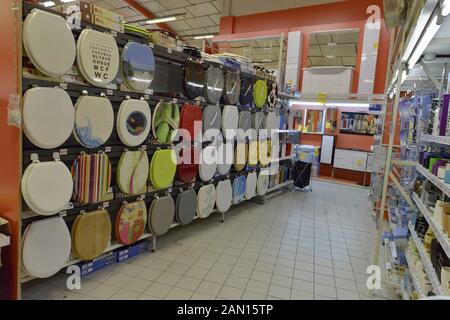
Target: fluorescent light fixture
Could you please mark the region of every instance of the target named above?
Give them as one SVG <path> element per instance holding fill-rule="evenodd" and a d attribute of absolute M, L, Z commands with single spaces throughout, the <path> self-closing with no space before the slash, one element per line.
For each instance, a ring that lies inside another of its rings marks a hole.
<path fill-rule="evenodd" d="M 39 3 L 45 7 L 50 7 L 55 5 L 55 2 L 53 1 L 43 1 L 45 2 L 41 2 Z"/>
<path fill-rule="evenodd" d="M 291 102 L 293 106 L 294 105 L 309 106 L 324 106 L 324 104 L 319 102 L 309 101 L 295 100 Z"/>
<path fill-rule="evenodd" d="M 146 21 L 146 24 L 155 24 L 169 22 L 177 20 L 177 16 L 170 16 L 168 17 L 164 17 L 152 19 Z"/>
<path fill-rule="evenodd" d="M 450 14 L 450 0 L 443 0 L 441 4 L 441 8 L 442 10 L 441 12 L 442 16 L 446 17 L 447 16 Z"/>
<path fill-rule="evenodd" d="M 408 68 L 411 69 L 414 67 L 426 49 L 440 28 L 440 25 L 437 24 L 438 18 L 438 14 L 435 14 L 431 22 L 427 27 L 425 31 L 408 61 Z"/>
<path fill-rule="evenodd" d="M 214 35 L 200 35 L 198 36 L 194 36 L 193 40 L 194 39 L 196 40 L 203 39 L 210 39 L 214 37 Z"/>
<path fill-rule="evenodd" d="M 68 3 L 73 2 L 76 0 L 59 0 L 63 3 Z"/>
<path fill-rule="evenodd" d="M 370 105 L 369 103 L 351 102 L 329 102 L 331 103 L 326 103 L 325 106 L 332 107 L 362 107 L 360 108 L 370 107 Z"/>

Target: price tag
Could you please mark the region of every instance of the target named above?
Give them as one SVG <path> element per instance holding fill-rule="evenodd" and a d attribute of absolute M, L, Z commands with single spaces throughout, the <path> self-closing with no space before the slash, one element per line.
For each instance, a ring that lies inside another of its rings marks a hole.
<path fill-rule="evenodd" d="M 107 146 L 106 148 L 105 146 L 105 153 L 108 153 L 112 151 L 112 150 L 111 146 Z"/>
<path fill-rule="evenodd" d="M 61 89 L 67 90 L 67 83 L 60 83 L 59 86 Z"/>
<path fill-rule="evenodd" d="M 155 43 L 149 42 L 149 44 L 148 44 L 150 48 L 154 48 L 154 44 Z"/>
<path fill-rule="evenodd" d="M 109 207 L 109 202 L 103 202 L 103 208 L 105 208 Z"/>
<path fill-rule="evenodd" d="M 172 53 L 172 49 L 171 48 L 167 48 L 167 51 L 170 55 Z"/>
<path fill-rule="evenodd" d="M 112 89 L 107 89 L 106 94 L 110 96 L 112 96 L 114 93 Z"/>
<path fill-rule="evenodd" d="M 117 37 L 117 31 L 113 30 L 111 30 L 111 35 L 115 37 Z"/>
<path fill-rule="evenodd" d="M 68 154 L 68 149 L 60 149 L 59 154 L 62 156 L 64 156 Z"/>

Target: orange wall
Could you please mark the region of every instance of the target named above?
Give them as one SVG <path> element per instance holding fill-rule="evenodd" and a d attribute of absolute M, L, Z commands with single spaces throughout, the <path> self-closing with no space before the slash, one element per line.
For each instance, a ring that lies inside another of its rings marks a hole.
<path fill-rule="evenodd" d="M 224 39 L 243 38 L 252 36 L 275 35 L 283 33 L 287 34 L 290 31 L 301 31 L 303 36 L 302 57 L 300 62 L 303 69 L 306 65 L 308 52 L 309 34 L 314 32 L 335 30 L 353 28 L 360 30 L 360 39 L 358 47 L 358 56 L 352 92 L 357 93 L 360 65 L 361 51 L 365 24 L 370 15 L 366 13 L 368 6 L 373 5 L 377 5 L 383 10 L 383 0 L 352 0 L 329 4 L 298 8 L 265 13 L 234 17 L 222 17 L 220 25 L 220 34 L 216 39 Z M 385 87 L 384 85 L 388 58 L 389 40 L 389 35 L 383 23 L 380 35 L 380 41 L 376 75 L 375 80 L 374 93 L 380 94 L 384 92 Z M 299 88 L 301 88 L 302 76 L 302 71 L 299 77 Z"/>
<path fill-rule="evenodd" d="M 19 48 L 16 44 L 14 37 L 20 37 L 20 25 L 19 30 L 15 30 L 15 25 L 11 7 L 13 2 L 17 2 L 10 0 L 1 0 L 0 5 L 1 18 L 0 21 L 0 38 L 2 42 L 0 49 L 0 148 L 2 152 L 0 159 L 0 216 L 10 221 L 13 233 L 12 238 L 12 245 L 6 248 L 2 249 L 2 257 L 3 267 L 0 267 L 0 299 L 13 299 L 17 297 L 17 280 L 19 223 L 19 204 L 20 200 L 19 185 L 19 179 L 20 175 L 19 166 L 19 130 L 18 128 L 7 125 L 7 110 L 9 95 L 18 92 L 19 84 L 18 74 L 14 62 L 18 62 L 18 56 Z M 17 10 L 20 17 L 21 10 Z"/>

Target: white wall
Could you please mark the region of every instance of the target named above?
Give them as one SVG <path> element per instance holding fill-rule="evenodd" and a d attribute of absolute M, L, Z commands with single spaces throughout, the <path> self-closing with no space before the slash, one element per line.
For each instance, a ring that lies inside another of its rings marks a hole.
<path fill-rule="evenodd" d="M 231 0 L 231 15 L 237 16 L 260 13 L 266 12 L 283 10 L 301 7 L 324 4 L 329 3 L 340 2 L 344 0 L 277 0 L 273 1 L 251 0 Z"/>

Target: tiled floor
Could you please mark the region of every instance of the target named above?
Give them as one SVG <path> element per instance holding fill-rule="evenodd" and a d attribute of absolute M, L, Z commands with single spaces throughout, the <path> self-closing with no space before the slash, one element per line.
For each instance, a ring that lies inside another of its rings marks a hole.
<path fill-rule="evenodd" d="M 31 281 L 24 286 L 23 295 L 25 299 L 268 299 L 370 299 L 366 286 L 366 267 L 371 264 L 375 242 L 375 229 L 366 195 L 368 190 L 315 181 L 313 193 L 295 192 L 270 197 L 265 205 L 246 203 L 227 213 L 225 223 L 220 223 L 220 216 L 216 214 L 205 220 L 198 220 L 188 226 L 174 229 L 158 240 L 158 250 L 154 253 L 146 253 L 128 261 L 97 272 L 81 280 L 81 290 L 68 291 L 66 285 L 67 274 L 63 273 L 49 279 Z M 385 297 L 392 296 L 392 291 L 384 290 L 380 293 Z"/>

